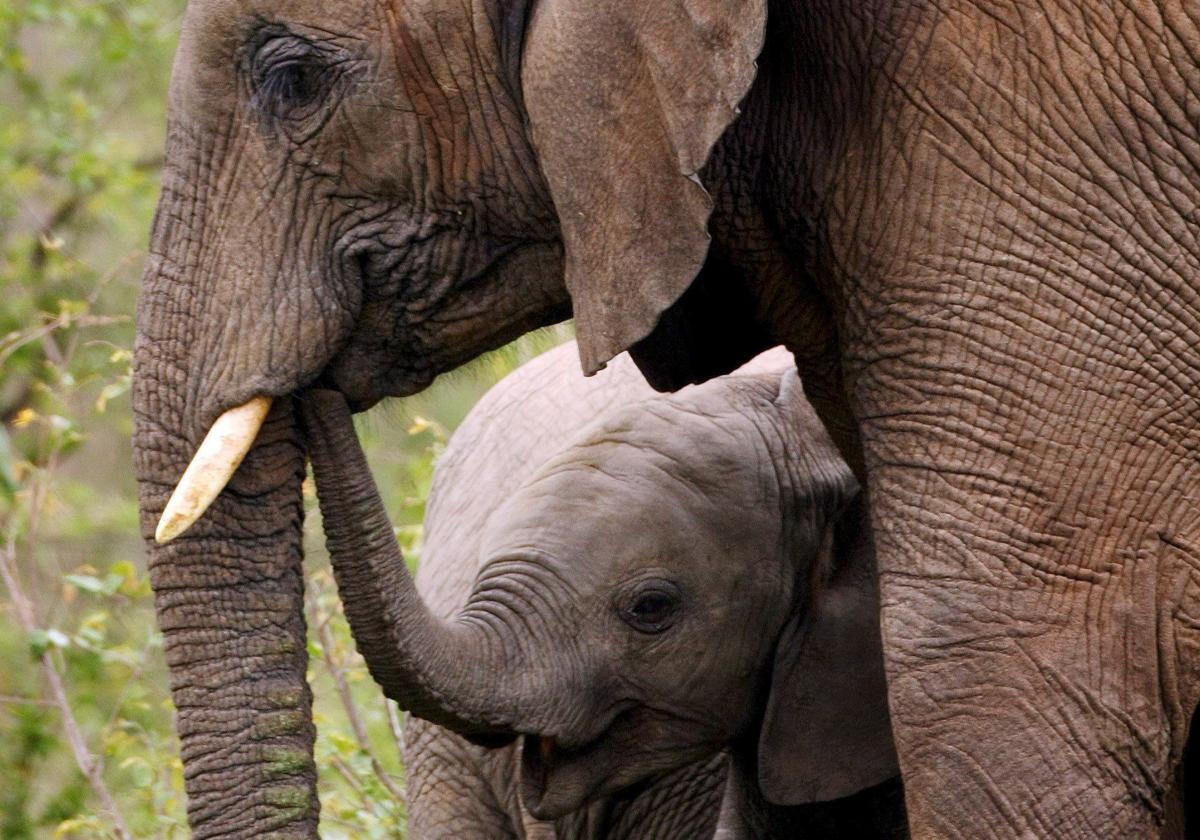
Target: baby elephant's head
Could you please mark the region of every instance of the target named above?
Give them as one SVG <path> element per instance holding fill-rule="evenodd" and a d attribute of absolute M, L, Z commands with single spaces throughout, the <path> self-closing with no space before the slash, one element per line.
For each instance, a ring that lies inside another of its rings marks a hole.
<path fill-rule="evenodd" d="M 804 399 L 795 374 L 735 377 L 609 412 L 493 513 L 481 542 L 487 559 L 460 622 L 491 624 L 524 670 L 528 711 L 522 762 L 525 805 L 539 818 L 555 818 L 598 796 L 610 794 L 759 734 L 786 742 L 785 752 L 822 732 L 821 716 L 832 706 L 862 707 L 867 718 L 878 718 L 884 701 L 874 589 L 866 534 L 860 534 L 856 483 Z M 763 780 L 785 799 L 828 798 L 882 780 L 895 771 L 889 760 L 866 777 L 840 767 L 841 759 L 814 755 L 812 768 L 785 761 L 782 776 L 769 743 L 760 748 Z M 820 624 L 825 598 L 834 608 L 832 646 Z M 827 674 L 845 669 L 863 676 L 841 683 Z M 872 738 L 881 730 L 890 756 L 885 710 Z M 866 682 L 877 703 L 866 704 L 859 688 Z M 827 684 L 837 684 L 837 696 L 822 696 Z M 867 655 L 875 662 L 839 661 Z"/>

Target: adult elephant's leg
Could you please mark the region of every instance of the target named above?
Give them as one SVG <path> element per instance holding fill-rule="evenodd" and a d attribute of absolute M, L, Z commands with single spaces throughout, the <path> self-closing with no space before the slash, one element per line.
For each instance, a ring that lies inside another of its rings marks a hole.
<path fill-rule="evenodd" d="M 403 751 L 408 805 L 407 824 L 411 836 L 431 840 L 506 840 L 520 837 L 521 814 L 513 779 L 517 763 L 513 744 L 494 750 L 472 744 L 457 734 L 422 719 L 408 715 L 405 725 Z"/>
<path fill-rule="evenodd" d="M 880 568 L 890 701 L 915 837 L 1140 837 L 1154 831 L 1197 697 L 1200 650 L 1200 458 L 1200 288 L 1200 245 L 1192 212 L 1200 202 L 1197 123 L 1183 118 L 1200 87 L 1200 68 L 1185 57 L 1200 37 L 1200 15 L 1172 0 L 1123 16 L 1093 16 L 1082 3 L 998 4 L 885 4 L 868 24 L 898 37 L 861 37 L 888 54 L 863 56 L 872 99 L 836 174 L 828 228 L 839 278 L 838 313 L 848 396 L 860 426 Z"/>
<path fill-rule="evenodd" d="M 1148 834 L 1158 820 L 1197 697 L 1200 538 L 1195 503 L 1200 487 L 1200 466 L 1194 456 L 1194 386 L 1171 364 L 1101 347 L 1136 347 L 1138 337 L 1087 322 L 1082 311 L 1055 326 L 1049 311 L 1020 311 L 1015 293 L 981 301 L 948 326 L 939 307 L 908 311 L 903 332 L 878 334 L 853 389 L 862 425 L 882 585 L 883 621 L 892 710 L 915 836 L 1133 837 Z"/>

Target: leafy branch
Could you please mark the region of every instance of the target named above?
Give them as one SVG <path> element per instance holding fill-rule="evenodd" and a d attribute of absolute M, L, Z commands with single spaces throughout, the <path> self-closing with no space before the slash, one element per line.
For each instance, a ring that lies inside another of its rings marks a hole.
<path fill-rule="evenodd" d="M 51 655 L 51 647 L 46 646 L 37 657 L 48 685 L 53 704 L 60 714 L 64 731 L 76 764 L 102 805 L 103 812 L 112 821 L 115 835 L 121 840 L 132 840 L 133 836 L 103 777 L 103 762 L 90 751 L 78 721 L 72 710 L 62 676 Z M 21 585 L 19 578 L 15 535 L 10 534 L 0 555 L 0 578 L 4 581 L 20 625 L 32 640 L 39 631 L 39 625 L 34 614 L 33 604 Z"/>

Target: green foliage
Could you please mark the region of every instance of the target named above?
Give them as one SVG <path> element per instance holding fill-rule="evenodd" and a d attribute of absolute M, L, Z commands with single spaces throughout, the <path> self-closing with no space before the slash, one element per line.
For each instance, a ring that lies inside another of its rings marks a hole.
<path fill-rule="evenodd" d="M 0 0 L 0 397 L 0 680 L 0 840 L 35 838 L 187 838 L 181 762 L 171 727 L 171 696 L 142 553 L 129 443 L 132 423 L 128 398 L 135 298 L 158 184 L 167 78 L 185 0 Z M 405 819 L 398 742 L 401 721 L 381 696 L 353 648 L 329 572 L 310 485 L 306 487 L 311 680 L 316 700 L 323 837 L 402 838 Z M 414 563 L 420 552 L 420 525 L 434 460 L 451 431 L 484 389 L 521 362 L 569 335 L 565 327 L 525 339 L 441 380 L 426 394 L 376 410 L 358 425 L 401 540 Z M 278 757 L 282 769 L 295 757 Z"/>
<path fill-rule="evenodd" d="M 58 674 L 73 718 L 133 835 L 180 836 L 181 780 L 170 728 L 164 668 L 137 537 L 135 492 L 128 463 L 129 410 L 123 396 L 128 387 L 133 308 L 147 222 L 156 196 L 165 78 L 183 5 L 179 0 L 139 0 L 135 2 L 16 2 L 0 4 L 0 289 L 0 557 L 6 576 L 0 600 L 0 777 L 0 838 L 113 836 L 114 821 L 98 809 L 95 792 L 69 745 L 68 722 L 51 686 L 51 669 Z"/>

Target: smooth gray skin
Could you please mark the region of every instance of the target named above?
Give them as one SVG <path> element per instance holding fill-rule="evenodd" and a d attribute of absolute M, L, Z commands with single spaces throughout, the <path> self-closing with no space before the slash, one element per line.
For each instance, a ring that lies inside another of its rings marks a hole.
<path fill-rule="evenodd" d="M 500 501 L 517 488 L 549 455 L 561 449 L 581 429 L 610 407 L 655 395 L 627 357 L 619 357 L 609 369 L 589 379 L 578 375 L 573 341 L 531 360 L 489 391 L 469 412 L 437 463 L 427 507 L 421 562 L 416 573 L 416 586 L 434 613 L 445 619 L 463 608 L 479 571 L 482 527 Z M 539 823 L 521 807 L 517 788 L 519 754 L 515 746 L 492 750 L 473 744 L 451 731 L 410 716 L 405 728 L 404 760 L 408 798 L 408 826 L 415 838 L 452 838 L 553 837 L 553 823 Z M 724 766 L 721 762 L 714 773 L 723 781 Z M 702 818 L 710 819 L 713 808 L 707 807 Z M 705 836 L 703 829 L 692 835 Z"/>
<path fill-rule="evenodd" d="M 787 776 L 807 778 L 805 794 L 787 804 L 845 796 L 895 776 L 879 647 L 875 580 L 855 483 L 805 402 L 786 351 L 769 353 L 738 373 L 669 398 L 652 394 L 625 358 L 592 381 L 575 376 L 573 348 L 565 345 L 518 370 L 485 397 L 457 433 L 436 472 L 419 585 L 436 618 L 461 623 L 473 614 L 489 616 L 492 633 L 470 641 L 469 650 L 491 648 L 492 659 L 475 658 L 470 679 L 489 688 L 479 696 L 494 716 L 513 706 L 515 730 L 554 741 L 526 740 L 521 767 L 523 798 L 533 813 L 556 818 L 557 837 L 711 836 L 722 794 L 716 753 L 730 746 L 754 817 L 775 814 L 754 836 L 790 837 L 799 825 L 897 835 L 905 825 L 898 781 L 847 808 L 779 808 L 767 805 L 758 780 L 770 787 L 786 761 Z M 522 836 L 551 830 L 517 806 L 515 745 L 489 753 L 444 730 L 414 721 L 407 731 L 411 827 L 418 838 Z M 678 625 L 653 635 L 635 632 L 613 612 L 630 583 L 650 576 L 672 580 L 686 594 Z M 343 545 L 330 533 L 331 556 L 357 638 L 371 637 L 379 620 L 352 610 L 368 546 Z M 323 509 L 339 500 L 331 484 L 353 459 L 334 457 L 318 442 L 312 455 Z M 773 721 L 794 704 L 809 710 L 810 739 L 779 744 Z M 773 499 L 804 523 L 795 530 L 761 518 L 764 508 L 782 514 Z M 443 702 L 460 709 L 465 688 L 442 681 Z M 630 801 L 622 790 L 681 767 Z M 788 450 L 805 465 L 801 473 L 767 459 Z M 510 701 L 513 681 L 535 688 Z M 788 633 L 788 651 L 775 657 L 775 641 Z M 432 678 L 418 670 L 405 679 L 427 686 Z M 806 433 L 784 446 L 795 425 Z"/>
<path fill-rule="evenodd" d="M 1192 0 L 773 0 L 713 0 L 191 0 L 173 77 L 164 183 L 139 310 L 134 372 L 135 452 L 145 536 L 213 416 L 257 393 L 285 397 L 321 380 L 358 407 L 423 388 L 435 375 L 519 333 L 574 313 L 587 371 L 627 348 L 654 383 L 666 388 L 728 371 L 759 349 L 782 342 L 793 351 L 814 405 L 872 498 L 891 703 L 913 826 L 921 837 L 1141 837 L 1154 829 L 1200 695 L 1199 464 L 1200 396 L 1200 119 L 1200 4 Z M 229 489 L 188 538 L 148 556 L 172 676 L 192 824 L 197 837 L 313 836 L 317 818 L 301 594 L 300 493 L 305 443 L 285 398 Z"/>
<path fill-rule="evenodd" d="M 493 388 L 473 408 L 451 439 L 436 467 L 427 509 L 421 562 L 416 575 L 416 586 L 435 614 L 448 618 L 465 605 L 480 567 L 481 527 L 502 500 L 520 486 L 541 464 L 605 411 L 656 395 L 627 356 L 618 357 L 607 369 L 591 379 L 579 376 L 573 341 L 530 361 Z M 405 728 L 404 759 L 408 797 L 408 827 L 414 838 L 459 838 L 479 840 L 508 837 L 541 838 L 603 838 L 707 837 L 713 833 L 724 784 L 725 760 L 721 754 L 678 771 L 631 800 L 608 800 L 555 823 L 535 820 L 519 802 L 519 750 L 516 744 L 495 750 L 477 746 L 449 730 L 410 716 Z M 791 360 L 775 351 L 760 358 L 758 364 L 787 365 Z"/>

